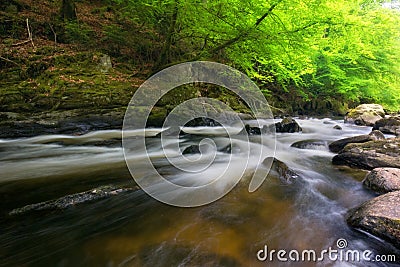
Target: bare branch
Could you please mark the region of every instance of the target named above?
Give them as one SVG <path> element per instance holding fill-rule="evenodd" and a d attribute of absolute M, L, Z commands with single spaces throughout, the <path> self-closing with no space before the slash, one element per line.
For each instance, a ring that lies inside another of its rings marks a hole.
<path fill-rule="evenodd" d="M 214 54 L 219 51 L 243 39 L 249 35 L 250 30 L 246 31 L 248 32 L 242 32 L 237 35 L 237 36 L 214 48 L 209 52 L 212 54 Z M 253 27 L 253 28 L 257 28 L 261 23 L 261 22 L 267 18 L 281 1 L 278 1 L 269 8 L 256 22 Z"/>
<path fill-rule="evenodd" d="M 14 46 L 18 46 L 26 43 L 31 42 L 32 45 L 35 50 L 35 46 L 34 44 L 32 35 L 31 30 L 29 24 L 29 20 L 27 17 L 26 22 L 26 23 L 28 34 L 28 39 L 24 41 L 14 44 L 11 45 Z"/>
<path fill-rule="evenodd" d="M 29 20 L 27 17 L 26 22 L 28 33 L 28 40 L 30 40 L 33 47 L 34 48 L 35 48 L 35 44 L 34 46 L 32 35 L 29 24 Z"/>
<path fill-rule="evenodd" d="M 7 62 L 11 63 L 15 65 L 19 66 L 21 65 L 9 59 L 5 58 L 1 56 L 0 55 L 0 59 L 1 59 Z"/>
<path fill-rule="evenodd" d="M 270 15 L 275 8 L 281 1 L 279 1 L 277 2 L 270 7 L 265 14 L 256 21 L 255 26 L 256 27 L 258 27 L 265 18 Z"/>
<path fill-rule="evenodd" d="M 12 46 L 17 46 L 30 42 L 29 38 L 28 40 L 23 41 L 15 44 L 12 44 Z"/>
<path fill-rule="evenodd" d="M 54 41 L 56 47 L 57 45 L 57 35 L 52 25 L 50 23 L 49 26 L 50 24 L 50 29 L 51 29 L 54 35 Z"/>

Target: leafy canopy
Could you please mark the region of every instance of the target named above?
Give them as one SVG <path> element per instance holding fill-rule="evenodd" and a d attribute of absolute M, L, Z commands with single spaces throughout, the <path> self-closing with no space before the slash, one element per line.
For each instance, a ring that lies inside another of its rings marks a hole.
<path fill-rule="evenodd" d="M 165 1 L 135 0 L 113 0 L 120 6 L 125 16 L 130 18 L 137 26 L 144 27 L 155 34 L 162 44 L 160 59 L 156 65 L 158 69 L 177 62 L 202 59 L 220 61 L 241 69 L 259 84 L 265 94 L 296 94 L 306 101 L 318 98 L 335 99 L 357 102 L 376 102 L 384 104 L 388 109 L 400 110 L 400 61 L 400 11 L 396 0 L 391 2 L 367 0 L 308 0 L 221 0 L 217 1 L 205 0 L 169 0 Z"/>

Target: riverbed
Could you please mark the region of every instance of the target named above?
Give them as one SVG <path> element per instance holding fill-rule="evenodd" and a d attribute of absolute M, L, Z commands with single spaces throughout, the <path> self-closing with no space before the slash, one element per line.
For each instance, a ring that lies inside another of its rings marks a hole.
<path fill-rule="evenodd" d="M 303 129 L 302 133 L 276 133 L 276 142 L 268 142 L 268 134 L 263 142 L 256 136 L 250 137 L 250 148 L 257 149 L 266 145 L 269 151 L 276 146 L 273 155 L 298 174 L 292 183 L 284 183 L 275 173 L 270 173 L 259 189 L 251 194 L 248 189 L 251 176 L 259 166 L 255 164 L 247 164 L 238 184 L 224 197 L 210 204 L 193 208 L 175 207 L 156 201 L 138 188 L 126 165 L 121 142 L 122 131 L 118 130 L 95 131 L 82 135 L 44 135 L 36 137 L 0 140 L 0 204 L 1 228 L 0 265 L 5 266 L 293 266 L 397 266 L 393 263 L 335 262 L 327 258 L 318 262 L 298 262 L 260 261 L 256 254 L 266 246 L 270 249 L 281 250 L 314 250 L 318 252 L 330 247 L 336 249 L 338 239 L 347 240 L 347 248 L 360 251 L 371 250 L 373 254 L 395 254 L 400 259 L 400 252 L 387 243 L 348 227 L 344 218 L 348 210 L 376 196 L 361 185 L 366 171 L 331 165 L 331 160 L 334 154 L 328 151 L 328 143 L 342 138 L 369 133 L 372 128 L 352 125 L 328 118 L 320 119 L 296 119 Z M 190 135 L 181 137 L 180 145 L 184 148 L 198 141 L 204 132 L 217 144 L 215 164 L 211 164 L 202 175 L 183 174 L 172 167 L 162 151 L 162 145 L 157 135 L 162 129 L 153 128 L 146 131 L 146 141 L 158 170 L 178 181 L 184 182 L 210 180 L 219 167 L 219 163 L 240 158 L 243 151 L 233 149 L 227 153 L 220 151 L 227 142 L 240 143 L 239 139 L 229 139 L 207 127 L 196 127 Z M 29 205 L 60 198 L 68 195 L 93 189 L 103 185 L 112 185 L 117 187 L 135 189 L 102 199 L 80 203 L 63 208 L 9 214 L 14 210 Z M 140 171 L 142 156 L 131 151 L 127 160 L 133 161 Z M 311 144 L 301 149 L 290 146 L 296 141 L 317 140 L 317 144 Z M 180 155 L 181 151 L 168 148 L 173 158 Z M 340 125 L 342 130 L 333 129 L 334 125 Z M 139 136 L 142 132 L 130 133 Z"/>

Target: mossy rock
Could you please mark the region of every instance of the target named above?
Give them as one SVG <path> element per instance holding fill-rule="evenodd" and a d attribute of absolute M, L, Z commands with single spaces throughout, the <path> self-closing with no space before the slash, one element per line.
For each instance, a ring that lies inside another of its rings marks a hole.
<path fill-rule="evenodd" d="M 348 111 L 346 116 L 345 117 L 345 122 L 353 123 L 357 125 L 360 125 L 373 126 L 377 121 L 381 119 L 385 116 L 385 112 L 382 106 L 377 104 L 363 104 L 361 105 L 360 105 L 355 108 Z"/>
<path fill-rule="evenodd" d="M 400 191 L 395 191 L 397 192 L 388 193 L 373 199 L 365 203 L 360 206 L 349 211 L 347 217 L 347 223 L 352 227 L 363 230 L 387 241 L 400 248 Z"/>
<path fill-rule="evenodd" d="M 369 170 L 380 167 L 387 167 L 400 168 L 400 138 L 394 138 L 390 139 L 371 141 L 359 144 L 348 144 L 341 150 L 339 154 L 335 156 L 332 160 L 333 164 L 340 165 L 346 165 L 350 166 Z"/>

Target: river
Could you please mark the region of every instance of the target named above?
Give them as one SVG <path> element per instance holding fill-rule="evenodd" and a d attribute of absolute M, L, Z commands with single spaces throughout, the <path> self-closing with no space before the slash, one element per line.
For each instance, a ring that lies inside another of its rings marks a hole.
<path fill-rule="evenodd" d="M 333 140 L 371 132 L 371 127 L 361 127 L 342 123 L 342 120 L 322 119 L 296 119 L 303 129 L 302 133 L 276 133 L 276 158 L 285 163 L 299 175 L 292 184 L 285 184 L 273 174 L 269 175 L 259 189 L 251 194 L 248 190 L 250 174 L 258 167 L 253 164 L 248 164 L 241 180 L 226 196 L 210 204 L 193 208 L 178 208 L 158 202 L 140 190 L 134 190 L 102 199 L 71 205 L 64 209 L 35 211 L 10 215 L 12 210 L 31 204 L 37 203 L 92 189 L 102 185 L 112 185 L 124 188 L 135 188 L 136 184 L 127 169 L 120 140 L 122 134 L 120 130 L 98 131 L 79 136 L 67 135 L 50 135 L 25 138 L 0 140 L 0 241 L 0 266 L 7 266 L 346 266 L 397 266 L 387 263 L 329 261 L 288 263 L 275 261 L 260 261 L 256 254 L 266 246 L 271 250 L 314 250 L 318 252 L 330 248 L 336 248 L 337 239 L 345 239 L 348 243 L 347 248 L 360 251 L 371 250 L 373 254 L 396 254 L 400 259 L 400 252 L 385 242 L 348 227 L 344 218 L 348 210 L 372 198 L 376 195 L 363 187 L 361 181 L 367 172 L 330 164 L 334 153 L 330 153 L 326 144 Z M 162 129 L 147 129 L 147 140 L 151 156 L 159 170 L 179 181 L 199 181 L 199 175 L 185 175 L 173 168 L 161 152 L 160 139 L 154 136 Z M 207 137 L 216 141 L 217 146 L 226 144 L 230 140 L 207 127 L 199 127 L 191 133 L 208 131 Z M 326 142 L 300 149 L 291 146 L 294 142 L 311 139 L 322 140 Z M 216 161 L 224 162 L 236 156 L 239 160 L 241 151 L 233 149 L 231 153 L 218 152 Z M 142 156 L 133 151 L 128 159 L 134 162 L 140 170 Z M 207 169 L 205 180 L 213 179 L 213 174 L 220 166 L 212 164 Z M 199 138 L 192 135 L 181 139 L 181 146 L 188 146 Z M 250 138 L 252 150 L 262 145 L 257 136 Z M 172 157 L 178 157 L 181 152 L 172 150 Z M 342 130 L 332 129 L 337 124 L 341 126 Z M 263 142 L 268 146 L 272 142 Z"/>

